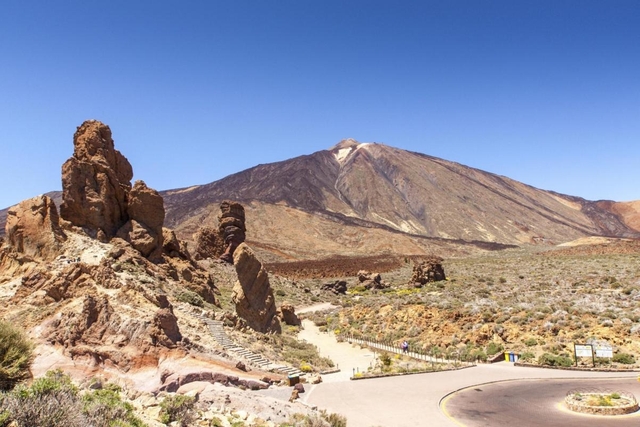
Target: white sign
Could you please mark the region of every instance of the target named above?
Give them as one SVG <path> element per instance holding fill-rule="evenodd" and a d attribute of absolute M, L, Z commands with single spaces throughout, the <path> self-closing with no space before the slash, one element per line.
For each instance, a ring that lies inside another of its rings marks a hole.
<path fill-rule="evenodd" d="M 595 351 L 596 357 L 605 358 L 612 358 L 613 356 L 613 349 L 611 345 L 596 344 L 595 347 Z"/>
<path fill-rule="evenodd" d="M 593 353 L 592 346 L 590 345 L 585 345 L 575 344 L 575 351 L 576 357 L 592 357 Z"/>

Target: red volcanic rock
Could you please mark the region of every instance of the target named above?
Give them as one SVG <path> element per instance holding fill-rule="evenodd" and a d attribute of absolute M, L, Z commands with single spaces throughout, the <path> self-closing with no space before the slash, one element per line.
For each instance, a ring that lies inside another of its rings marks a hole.
<path fill-rule="evenodd" d="M 66 236 L 60 227 L 58 213 L 54 203 L 48 196 L 38 196 L 22 202 L 8 211 L 6 226 L 7 243 L 14 250 L 34 258 L 46 260 L 52 260 L 58 255 L 62 243 L 66 240 Z"/>
<path fill-rule="evenodd" d="M 153 326 L 151 334 L 152 338 L 154 344 L 159 344 L 169 348 L 174 347 L 178 341 L 183 340 L 177 324 L 177 319 L 173 312 L 172 307 L 160 308 L 156 313 L 153 320 Z"/>
<path fill-rule="evenodd" d="M 129 219 L 118 232 L 117 236 L 128 242 L 144 256 L 152 260 L 159 259 L 162 253 L 164 213 L 163 199 L 156 190 L 148 188 L 143 181 L 138 180 L 128 194 L 128 198 L 127 211 Z"/>
<path fill-rule="evenodd" d="M 221 212 L 218 217 L 218 229 L 216 230 L 210 227 L 203 227 L 193 236 L 196 244 L 194 259 L 218 258 L 229 263 L 233 263 L 233 254 L 238 245 L 244 242 L 246 237 L 245 216 L 244 208 L 240 203 L 226 200 L 220 204 Z"/>
<path fill-rule="evenodd" d="M 281 321 L 288 325 L 295 326 L 301 326 L 301 321 L 298 317 L 295 312 L 295 307 L 291 304 L 287 302 L 283 302 L 278 309 L 278 313 L 277 314 Z"/>
<path fill-rule="evenodd" d="M 267 272 L 247 244 L 242 243 L 235 251 L 233 258 L 238 280 L 233 288 L 232 297 L 238 316 L 245 320 L 248 326 L 256 331 L 264 333 L 281 333 L 281 327 L 277 317 L 277 313 L 273 291 L 270 285 Z"/>
<path fill-rule="evenodd" d="M 244 242 L 246 237 L 245 218 L 245 213 L 244 208 L 240 203 L 229 201 L 223 201 L 220 206 L 221 212 L 219 219 L 219 235 L 221 236 L 226 248 L 220 259 L 233 264 L 233 258 L 234 252 L 239 245 Z"/>
<path fill-rule="evenodd" d="M 202 227 L 197 231 L 193 237 L 195 242 L 195 252 L 194 257 L 196 260 L 200 260 L 210 258 L 218 258 L 224 253 L 225 247 L 223 238 L 219 234 L 217 229 L 210 227 Z"/>
<path fill-rule="evenodd" d="M 91 120 L 84 122 L 77 130 L 74 136 L 74 155 L 63 164 L 62 171 L 63 200 L 60 210 L 61 217 L 75 225 L 86 229 L 108 240 L 115 236 L 117 232 L 128 220 L 127 205 L 127 196 L 131 186 L 133 171 L 129 162 L 114 146 L 110 128 L 99 121 Z"/>
<path fill-rule="evenodd" d="M 412 278 L 410 280 L 410 284 L 416 284 L 423 285 L 429 282 L 441 281 L 446 279 L 444 270 L 441 263 L 442 263 L 443 259 L 436 256 L 414 263 Z"/>

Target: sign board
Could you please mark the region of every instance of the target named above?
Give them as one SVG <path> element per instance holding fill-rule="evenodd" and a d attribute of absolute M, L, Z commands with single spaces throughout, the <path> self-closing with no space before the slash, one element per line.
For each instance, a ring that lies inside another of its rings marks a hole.
<path fill-rule="evenodd" d="M 574 344 L 575 349 L 575 353 L 576 357 L 592 357 L 593 353 L 593 350 L 591 345 Z"/>
<path fill-rule="evenodd" d="M 597 357 L 604 358 L 612 358 L 613 356 L 613 349 L 611 345 L 600 344 L 596 344 L 595 346 L 594 344 L 596 358 Z"/>

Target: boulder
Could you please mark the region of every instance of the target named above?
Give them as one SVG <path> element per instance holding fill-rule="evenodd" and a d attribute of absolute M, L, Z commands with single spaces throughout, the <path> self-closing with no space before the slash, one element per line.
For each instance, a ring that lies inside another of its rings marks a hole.
<path fill-rule="evenodd" d="M 337 295 L 343 294 L 342 295 L 346 294 L 347 288 L 347 282 L 343 280 L 336 280 L 338 281 L 326 283 L 321 286 L 320 290 L 330 291 Z M 307 292 L 306 288 L 304 292 Z"/>
<path fill-rule="evenodd" d="M 278 318 L 286 324 L 292 326 L 301 326 L 301 321 L 298 317 L 295 312 L 295 307 L 291 304 L 287 302 L 283 302 L 278 309 Z"/>
<path fill-rule="evenodd" d="M 358 272 L 358 279 L 361 284 L 367 289 L 382 289 L 387 288 L 390 286 L 383 282 L 380 273 L 370 273 L 366 271 L 362 270 Z"/>
<path fill-rule="evenodd" d="M 414 286 L 423 285 L 429 282 L 432 282 L 446 280 L 445 273 L 442 264 L 443 258 L 433 256 L 419 261 L 414 261 L 413 273 L 409 283 Z"/>
<path fill-rule="evenodd" d="M 156 190 L 148 188 L 144 182 L 138 179 L 129 193 L 127 207 L 127 211 L 129 219 L 118 231 L 117 236 L 128 242 L 144 256 L 151 260 L 159 260 L 162 254 L 163 234 L 163 226 L 165 213 L 164 208 L 163 199 Z"/>
<path fill-rule="evenodd" d="M 202 227 L 194 234 L 193 238 L 195 242 L 195 250 L 194 257 L 196 260 L 200 260 L 210 258 L 218 258 L 223 254 L 225 249 L 224 240 L 219 235 L 218 229 L 210 227 Z"/>
<path fill-rule="evenodd" d="M 74 136 L 74 154 L 62 165 L 62 175 L 63 199 L 60 209 L 61 217 L 70 222 L 108 240 L 116 235 L 117 231 L 128 221 L 127 202 L 133 171 L 129 162 L 114 146 L 110 128 L 99 121 L 87 120 L 79 127 Z"/>
<path fill-rule="evenodd" d="M 176 317 L 174 314 L 171 306 L 159 309 L 154 316 L 153 321 L 153 326 L 150 334 L 152 338 L 152 342 L 155 344 L 159 344 L 169 348 L 174 347 L 176 343 L 182 340 L 182 336 L 179 330 Z"/>
<path fill-rule="evenodd" d="M 60 252 L 62 243 L 66 240 L 66 236 L 59 224 L 58 212 L 53 200 L 46 196 L 38 196 L 31 199 L 26 200 L 9 209 L 5 229 L 7 242 L 10 248 L 17 252 L 46 261 L 52 261 Z"/>
<path fill-rule="evenodd" d="M 252 250 L 245 243 L 241 243 L 234 252 L 233 259 L 238 279 L 233 288 L 232 295 L 232 301 L 235 305 L 237 315 L 245 320 L 247 325 L 256 331 L 264 333 L 281 333 L 281 327 L 277 317 L 277 313 L 273 291 L 270 285 L 267 272 Z"/>

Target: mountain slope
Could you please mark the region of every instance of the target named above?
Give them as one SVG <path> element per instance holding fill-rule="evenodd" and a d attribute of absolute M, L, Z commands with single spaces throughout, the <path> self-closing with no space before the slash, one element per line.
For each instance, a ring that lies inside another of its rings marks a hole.
<path fill-rule="evenodd" d="M 329 251 L 327 245 L 345 246 L 344 250 L 354 249 L 358 253 L 366 253 L 368 236 L 374 228 L 385 237 L 378 237 L 395 241 L 387 244 L 388 251 L 398 251 L 402 245 L 411 253 L 419 252 L 432 245 L 438 239 L 490 242 L 508 245 L 539 243 L 559 243 L 591 235 L 622 237 L 638 237 L 640 228 L 637 224 L 638 206 L 609 202 L 590 202 L 583 199 L 538 189 L 511 179 L 441 159 L 380 144 L 364 144 L 351 140 L 345 140 L 330 149 L 286 161 L 258 166 L 206 185 L 163 193 L 167 214 L 167 223 L 187 238 L 200 224 L 215 224 L 215 205 L 225 198 L 237 200 L 246 204 L 258 214 L 251 219 L 251 213 L 246 214 L 253 228 L 252 239 L 274 250 L 286 250 L 287 242 L 280 237 L 286 233 L 290 245 L 301 246 L 297 256 L 306 257 Z M 351 232 L 365 234 L 357 242 L 349 241 L 343 236 Z M 311 227 L 310 217 L 302 214 L 313 214 L 316 223 Z M 383 244 L 375 251 L 384 251 Z M 398 239 L 407 241 L 396 245 Z"/>
<path fill-rule="evenodd" d="M 277 261 L 344 255 L 450 253 L 469 252 L 490 243 L 493 248 L 527 244 L 558 244 L 587 236 L 640 237 L 640 202 L 591 201 L 538 189 L 514 180 L 445 160 L 380 144 L 359 143 L 353 140 L 345 140 L 330 149 L 275 163 L 259 165 L 208 184 L 162 192 L 166 213 L 165 225 L 175 229 L 180 237 L 187 240 L 203 225 L 217 226 L 218 203 L 226 199 L 238 200 L 247 206 L 248 239 L 261 253 L 262 259 Z"/>

